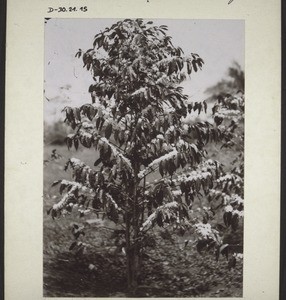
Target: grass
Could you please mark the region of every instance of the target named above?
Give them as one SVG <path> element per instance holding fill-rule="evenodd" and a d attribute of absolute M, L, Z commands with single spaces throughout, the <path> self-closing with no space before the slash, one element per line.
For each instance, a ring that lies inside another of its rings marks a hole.
<path fill-rule="evenodd" d="M 63 218 L 54 221 L 46 212 L 54 203 L 58 202 L 60 198 L 57 188 L 51 188 L 53 181 L 61 179 L 71 179 L 70 173 L 64 171 L 64 163 L 71 157 L 77 157 L 91 166 L 98 157 L 96 153 L 87 149 L 77 151 L 73 150 L 69 151 L 65 146 L 46 146 L 44 156 L 44 202 L 43 206 L 44 222 L 44 297 L 126 297 L 125 262 L 125 257 L 122 252 L 116 253 L 110 231 L 105 228 L 113 225 L 108 221 L 97 222 L 91 229 L 82 240 L 89 245 L 85 253 L 77 257 L 69 248 L 73 239 L 71 229 L 74 223 L 84 222 L 86 217 L 79 219 L 74 213 Z M 242 263 L 238 262 L 236 268 L 229 270 L 226 260 L 221 258 L 218 263 L 210 253 L 200 254 L 191 247 L 182 248 L 182 239 L 175 237 L 174 243 L 159 237 L 160 231 L 154 231 L 157 242 L 155 247 L 147 250 L 142 269 L 139 288 L 137 292 L 137 297 L 242 297 Z M 229 157 L 232 153 L 224 152 L 219 152 L 220 157 L 213 157 L 221 161 L 229 167 Z M 51 157 L 53 148 L 60 156 L 55 159 Z M 215 146 L 209 149 L 209 153 L 217 153 Z"/>

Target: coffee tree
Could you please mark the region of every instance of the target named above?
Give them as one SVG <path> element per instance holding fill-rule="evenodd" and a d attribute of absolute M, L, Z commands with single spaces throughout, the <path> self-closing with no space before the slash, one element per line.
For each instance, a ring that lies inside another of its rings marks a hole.
<path fill-rule="evenodd" d="M 70 158 L 66 165 L 66 170 L 71 169 L 74 181 L 60 180 L 53 183 L 60 186 L 61 200 L 52 206 L 49 212 L 54 219 L 77 208 L 82 216 L 87 213 L 94 213 L 106 217 L 117 225 L 114 233 L 116 244 L 126 255 L 126 269 L 128 287 L 131 293 L 135 293 L 144 249 L 149 246 L 150 232 L 155 226 L 167 228 L 177 233 L 192 232 L 198 251 L 213 249 L 218 257 L 220 253 L 226 254 L 228 245 L 223 243 L 219 223 L 213 220 L 217 209 L 223 210 L 224 228 L 237 227 L 243 208 L 242 192 L 243 184 L 239 170 L 230 174 L 225 174 L 219 162 L 208 159 L 205 148 L 208 143 L 219 143 L 230 147 L 235 135 L 235 123 L 225 124 L 225 117 L 232 107 L 228 107 L 229 100 L 219 103 L 213 108 L 214 122 L 203 122 L 187 121 L 186 115 L 207 112 L 207 102 L 191 103 L 179 85 L 187 76 L 200 70 L 204 63 L 198 54 L 185 55 L 182 49 L 174 46 L 165 25 L 155 26 L 149 21 L 127 19 L 116 23 L 95 36 L 92 48 L 86 51 L 79 50 L 76 56 L 81 57 L 85 68 L 91 72 L 94 82 L 89 88 L 92 101 L 80 107 L 66 107 L 64 111 L 66 115 L 66 122 L 74 129 L 74 133 L 67 136 L 66 141 L 69 148 L 82 146 L 98 153 L 99 157 L 92 167 L 75 158 Z M 77 239 L 83 232 L 84 228 L 74 225 L 73 232 Z M 76 241 L 70 247 L 80 249 L 85 245 Z M 148 180 L 151 174 L 157 175 L 158 180 Z M 202 209 L 191 209 L 197 202 Z M 236 110 L 242 107 L 242 103 L 237 103 Z"/>

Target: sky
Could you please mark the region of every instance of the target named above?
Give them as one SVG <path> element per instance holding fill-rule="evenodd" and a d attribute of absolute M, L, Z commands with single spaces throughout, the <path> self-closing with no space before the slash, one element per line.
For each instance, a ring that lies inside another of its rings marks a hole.
<path fill-rule="evenodd" d="M 50 124 L 64 117 L 61 111 L 65 106 L 78 106 L 91 101 L 88 91 L 89 85 L 93 82 L 92 77 L 90 72 L 83 68 L 82 60 L 74 57 L 79 48 L 85 50 L 92 48 L 93 39 L 96 34 L 107 27 L 118 21 L 118 19 L 74 19 L 51 19 L 46 22 L 45 27 L 45 58 L 44 65 L 45 75 L 44 90 L 45 88 L 44 111 L 44 121 Z M 173 46 L 180 46 L 186 55 L 192 53 L 198 53 L 205 63 L 201 71 L 192 74 L 191 77 L 181 84 L 184 88 L 184 93 L 188 94 L 193 101 L 200 101 L 206 98 L 204 91 L 209 87 L 215 84 L 226 76 L 228 67 L 235 61 L 239 63 L 244 71 L 244 21 L 240 20 L 196 20 L 152 19 L 155 25 L 161 25 L 163 24 L 168 26 L 168 33 L 172 38 Z"/>

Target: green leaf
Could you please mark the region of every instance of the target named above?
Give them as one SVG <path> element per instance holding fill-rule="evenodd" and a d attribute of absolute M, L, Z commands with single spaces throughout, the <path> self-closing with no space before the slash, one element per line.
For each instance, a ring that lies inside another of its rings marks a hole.
<path fill-rule="evenodd" d="M 102 160 L 103 159 L 99 158 L 94 162 L 94 166 L 98 166 L 102 161 Z"/>
<path fill-rule="evenodd" d="M 159 164 L 159 171 L 162 177 L 164 176 L 164 172 L 162 160 Z"/>
<path fill-rule="evenodd" d="M 75 55 L 75 57 L 81 58 L 80 57 L 82 53 L 82 50 L 80 48 L 79 50 Z"/>
<path fill-rule="evenodd" d="M 72 146 L 72 139 L 67 137 L 66 139 L 66 143 L 69 150 Z"/>
<path fill-rule="evenodd" d="M 178 70 L 178 67 L 175 61 L 173 60 L 169 63 L 169 67 L 167 76 L 169 76 L 175 72 L 179 71 Z"/>
<path fill-rule="evenodd" d="M 219 247 L 221 248 L 219 249 L 220 253 L 226 257 L 228 261 L 229 249 L 229 245 L 227 244 L 225 244 Z"/>
<path fill-rule="evenodd" d="M 219 231 L 221 232 L 225 231 L 226 228 L 221 224 L 217 224 L 216 226 Z"/>
<path fill-rule="evenodd" d="M 60 192 L 59 190 L 60 194 L 62 194 L 64 190 L 67 186 L 65 184 L 61 184 L 60 188 Z"/>
<path fill-rule="evenodd" d="M 57 185 L 62 181 L 60 180 L 56 180 L 58 181 L 54 181 L 52 184 L 52 188 L 53 187 Z"/>
<path fill-rule="evenodd" d="M 87 110 L 87 117 L 88 117 L 91 122 L 95 116 L 97 112 L 97 108 L 96 110 L 93 106 L 89 106 Z"/>
<path fill-rule="evenodd" d="M 76 150 L 78 150 L 79 143 L 78 139 L 74 139 L 74 145 Z"/>
<path fill-rule="evenodd" d="M 79 108 L 74 108 L 73 111 L 74 116 L 76 117 L 78 121 L 81 121 L 80 110 Z"/>
<path fill-rule="evenodd" d="M 194 60 L 192 61 L 192 65 L 193 67 L 195 72 L 199 71 L 198 70 L 196 63 L 196 60 Z"/>
<path fill-rule="evenodd" d="M 101 117 L 98 117 L 96 120 L 96 128 L 98 131 L 101 121 Z"/>
<path fill-rule="evenodd" d="M 57 211 L 53 209 L 51 211 L 51 215 L 54 220 L 57 216 Z"/>
<path fill-rule="evenodd" d="M 100 185 L 104 184 L 104 177 L 102 173 L 100 171 L 98 174 L 98 184 Z"/>
<path fill-rule="evenodd" d="M 70 245 L 69 250 L 73 250 L 77 244 L 77 242 L 75 241 Z"/>
<path fill-rule="evenodd" d="M 192 65 L 190 61 L 187 61 L 187 73 L 190 75 L 192 71 Z"/>
<path fill-rule="evenodd" d="M 198 114 L 200 114 L 202 109 L 202 103 L 199 103 L 198 108 Z"/>
<path fill-rule="evenodd" d="M 207 111 L 207 105 L 206 101 L 203 101 L 204 108 L 205 114 Z"/>
<path fill-rule="evenodd" d="M 176 166 L 173 160 L 169 160 L 167 163 L 167 168 L 170 175 L 171 176 L 173 175 L 176 170 Z"/>
<path fill-rule="evenodd" d="M 159 227 L 162 227 L 164 225 L 163 221 L 163 217 L 161 212 L 159 211 L 157 215 L 157 216 L 156 220 Z"/>
<path fill-rule="evenodd" d="M 201 254 L 203 249 L 207 246 L 207 241 L 203 240 L 199 240 L 197 243 L 196 247 L 198 252 Z"/>
<path fill-rule="evenodd" d="M 105 136 L 108 140 L 110 138 L 112 131 L 112 124 L 109 123 L 106 127 L 105 130 Z"/>
<path fill-rule="evenodd" d="M 223 216 L 225 226 L 227 227 L 231 225 L 232 215 L 232 213 L 230 212 L 225 212 Z"/>
<path fill-rule="evenodd" d="M 239 218 L 237 214 L 235 214 L 232 216 L 231 223 L 231 228 L 235 231 L 237 230 L 239 221 Z"/>

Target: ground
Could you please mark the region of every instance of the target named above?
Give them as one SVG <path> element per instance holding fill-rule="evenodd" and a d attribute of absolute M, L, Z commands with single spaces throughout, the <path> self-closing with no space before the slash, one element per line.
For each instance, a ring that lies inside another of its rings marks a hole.
<path fill-rule="evenodd" d="M 50 187 L 53 181 L 64 178 L 69 179 L 71 175 L 63 170 L 63 166 L 69 157 L 76 157 L 91 165 L 97 158 L 95 152 L 86 150 L 68 151 L 65 146 L 46 146 L 44 157 L 44 279 L 44 297 L 126 297 L 125 262 L 124 252 L 117 253 L 114 248 L 110 230 L 104 228 L 112 225 L 107 221 L 99 220 L 93 224 L 83 240 L 89 245 L 84 255 L 76 256 L 69 248 L 73 240 L 71 229 L 74 223 L 84 222 L 86 219 L 78 219 L 74 214 L 54 221 L 46 212 L 60 198 L 57 189 Z M 156 245 L 152 248 L 148 248 L 143 260 L 143 264 L 139 287 L 136 296 L 141 297 L 242 297 L 242 263 L 239 261 L 234 269 L 229 269 L 227 260 L 222 257 L 217 261 L 212 253 L 206 253 L 200 254 L 191 246 L 184 247 L 184 243 L 182 238 L 175 237 L 171 240 L 162 238 L 162 232 L 157 231 L 153 234 L 158 237 Z M 224 156 L 220 158 L 227 164 L 228 159 Z M 53 149 L 56 149 L 53 156 Z"/>

